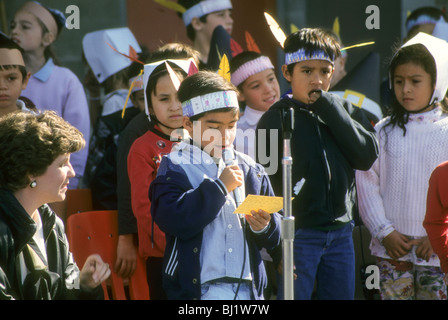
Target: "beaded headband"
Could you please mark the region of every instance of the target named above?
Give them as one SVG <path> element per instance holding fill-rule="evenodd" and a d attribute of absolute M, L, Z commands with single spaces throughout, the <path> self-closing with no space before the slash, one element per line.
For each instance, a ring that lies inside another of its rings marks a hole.
<path fill-rule="evenodd" d="M 230 0 L 206 0 L 199 3 L 193 6 L 185 11 L 182 16 L 185 26 L 190 25 L 194 17 L 201 17 L 207 14 L 214 12 L 228 9 L 232 9 L 232 5 Z"/>
<path fill-rule="evenodd" d="M 195 97 L 182 103 L 183 115 L 189 117 L 191 117 L 203 113 L 214 110 L 226 108 L 235 108 L 239 109 L 238 97 L 236 92 L 231 90 L 232 91 L 220 91 L 207 94 Z"/>
<path fill-rule="evenodd" d="M 303 61 L 312 60 L 325 60 L 331 63 L 332 64 L 334 63 L 334 59 L 330 58 L 323 50 L 319 50 L 311 52 L 310 54 L 306 54 L 305 50 L 306 49 L 302 48 L 298 50 L 298 51 L 285 54 L 285 64 L 288 65 L 299 62 Z"/>
<path fill-rule="evenodd" d="M 438 21 L 434 18 L 428 15 L 422 15 L 415 19 L 409 20 L 406 24 L 406 29 L 408 33 L 413 27 L 421 25 L 426 24 L 431 24 L 435 25 L 437 22 Z"/>
<path fill-rule="evenodd" d="M 269 58 L 265 56 L 263 56 L 256 59 L 247 62 L 241 66 L 234 72 L 232 73 L 231 78 L 231 82 L 236 86 L 238 86 L 251 76 L 268 69 L 275 69 Z"/>

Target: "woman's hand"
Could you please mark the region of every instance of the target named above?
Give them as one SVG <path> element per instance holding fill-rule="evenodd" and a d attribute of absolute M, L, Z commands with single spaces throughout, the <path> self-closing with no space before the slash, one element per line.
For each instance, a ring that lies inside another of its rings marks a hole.
<path fill-rule="evenodd" d="M 99 255 L 95 254 L 89 256 L 86 261 L 80 273 L 80 286 L 90 289 L 94 289 L 95 288 L 108 278 L 111 272 L 108 264 L 103 262 L 102 258 Z"/>

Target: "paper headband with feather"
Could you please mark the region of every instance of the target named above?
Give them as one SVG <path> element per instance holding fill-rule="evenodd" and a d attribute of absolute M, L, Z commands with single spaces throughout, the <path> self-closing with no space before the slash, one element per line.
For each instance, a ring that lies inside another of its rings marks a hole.
<path fill-rule="evenodd" d="M 147 115 L 149 120 L 151 120 L 150 117 L 148 104 L 147 97 L 147 85 L 150 78 L 153 73 L 160 65 L 165 64 L 167 71 L 174 86 L 176 90 L 178 90 L 181 82 L 176 73 L 169 63 L 171 63 L 177 66 L 185 72 L 189 76 L 199 71 L 195 63 L 193 58 L 189 59 L 167 59 L 144 65 L 143 78 L 144 93 L 145 105 L 145 111 Z"/>
<path fill-rule="evenodd" d="M 219 91 L 195 97 L 182 103 L 183 115 L 190 117 L 206 112 L 214 110 L 228 108 L 232 108 L 239 109 L 239 105 L 238 98 L 236 91 L 230 90 L 226 91 Z M 222 56 L 217 74 L 224 78 L 226 81 L 231 82 L 231 78 L 229 62 L 228 57 L 224 54 Z"/>
<path fill-rule="evenodd" d="M 304 60 L 313 60 L 317 59 L 320 60 L 322 59 L 331 61 L 330 57 L 328 57 L 322 52 L 318 52 L 308 55 L 307 56 L 301 49 L 297 52 L 286 54 L 285 63 L 288 64 Z M 284 43 L 287 37 L 276 20 L 268 13 L 264 12 L 265 17 L 268 25 L 272 33 L 282 48 L 284 48 Z M 366 42 L 353 45 L 342 48 L 341 51 L 364 46 L 375 44 L 374 40 L 370 42 Z M 336 19 L 333 25 L 333 29 L 336 30 L 339 36 L 339 21 L 340 20 Z M 300 31 L 295 25 L 291 25 L 291 30 Z"/>
<path fill-rule="evenodd" d="M 199 18 L 210 13 L 214 12 L 228 9 L 232 9 L 232 4 L 230 0 L 203 0 L 198 3 L 187 9 L 181 5 L 172 1 L 164 0 L 153 0 L 157 3 L 169 9 L 173 10 L 182 14 L 182 18 L 184 22 L 185 26 L 187 26 L 191 24 L 193 18 Z"/>

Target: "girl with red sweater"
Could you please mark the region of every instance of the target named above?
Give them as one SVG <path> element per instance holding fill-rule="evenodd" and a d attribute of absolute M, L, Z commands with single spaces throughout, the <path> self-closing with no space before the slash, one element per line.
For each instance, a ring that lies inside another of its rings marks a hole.
<path fill-rule="evenodd" d="M 165 247 L 165 235 L 152 221 L 150 210 L 150 201 L 148 196 L 150 183 L 155 179 L 161 158 L 165 154 L 170 153 L 172 144 L 178 141 L 177 129 L 181 129 L 183 119 L 182 108 L 177 96 L 177 90 L 171 78 L 167 68 L 167 63 L 181 81 L 188 73 L 193 59 L 167 59 L 145 65 L 143 77 L 145 96 L 145 107 L 152 124 L 150 129 L 133 143 L 128 155 L 128 171 L 131 187 L 131 199 L 133 212 L 137 220 L 140 255 L 147 260 L 147 278 L 151 300 L 158 300 L 166 298 L 161 285 L 162 263 Z"/>

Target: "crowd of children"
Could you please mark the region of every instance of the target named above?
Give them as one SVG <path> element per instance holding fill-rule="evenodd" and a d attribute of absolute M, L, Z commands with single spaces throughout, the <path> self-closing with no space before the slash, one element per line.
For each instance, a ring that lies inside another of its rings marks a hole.
<path fill-rule="evenodd" d="M 114 272 L 126 279 L 133 275 L 138 255 L 146 261 L 147 280 L 151 299 L 251 300 L 283 297 L 281 224 L 282 212 L 266 212 L 258 202 L 248 214 L 234 214 L 247 195 L 282 196 L 284 183 L 280 160 L 284 154 L 284 114 L 292 109 L 291 151 L 292 211 L 295 221 L 294 254 L 294 299 L 350 300 L 355 298 L 355 252 L 353 239 L 354 217 L 358 213 L 371 236 L 370 249 L 380 270 L 380 295 L 382 299 L 446 299 L 448 267 L 446 182 L 448 155 L 447 88 L 448 45 L 441 32 L 446 23 L 442 13 L 433 8 L 421 8 L 410 15 L 406 24 L 408 35 L 394 54 L 389 67 L 388 90 L 384 90 L 389 114 L 373 122 L 368 112 L 333 93 L 335 67 L 340 68 L 346 56 L 338 35 L 322 28 L 303 28 L 287 36 L 282 44 L 286 59 L 279 70 L 258 48 L 241 52 L 231 51 L 233 26 L 231 0 L 179 0 L 177 10 L 192 44 L 168 43 L 150 53 L 140 45 L 128 27 L 100 30 L 86 34 L 82 42 L 83 60 L 88 70 L 83 84 L 68 68 L 60 66 L 50 47 L 64 27 L 64 14 L 34 1 L 26 1 L 13 16 L 10 35 L 0 34 L 0 118 L 3 125 L 24 119 L 13 119 L 16 113 L 38 115 L 49 109 L 72 125 L 64 129 L 80 142 L 64 154 L 71 153 L 70 163 L 64 162 L 70 182 L 66 188 L 91 188 L 94 210 L 117 210 L 119 234 Z M 0 298 L 27 298 L 13 274 L 21 274 L 24 282 L 34 267 L 24 263 L 17 265 L 5 254 L 15 241 L 0 241 Z M 90 260 L 98 267 L 82 271 L 84 287 L 97 288 L 98 283 L 89 279 L 93 275 L 104 280 L 110 271 L 98 256 Z M 28 201 L 18 201 L 14 206 L 0 206 L 0 225 L 11 239 L 17 241 L 7 218 L 14 209 L 24 214 Z M 59 297 L 67 271 L 59 269 L 49 272 L 58 276 L 50 281 L 45 297 Z M 33 180 L 18 189 L 26 195 L 43 189 L 45 172 L 33 173 Z M 0 170 L 0 194 L 12 204 L 17 191 Z M 50 197 L 39 198 L 62 200 L 51 203 L 52 209 L 64 219 L 64 196 Z M 44 237 L 30 235 L 39 240 L 45 258 L 60 255 L 47 248 Z M 281 91 L 276 71 L 280 72 L 291 87 L 285 94 Z M 42 209 L 32 209 L 32 218 L 39 223 L 35 213 Z"/>

